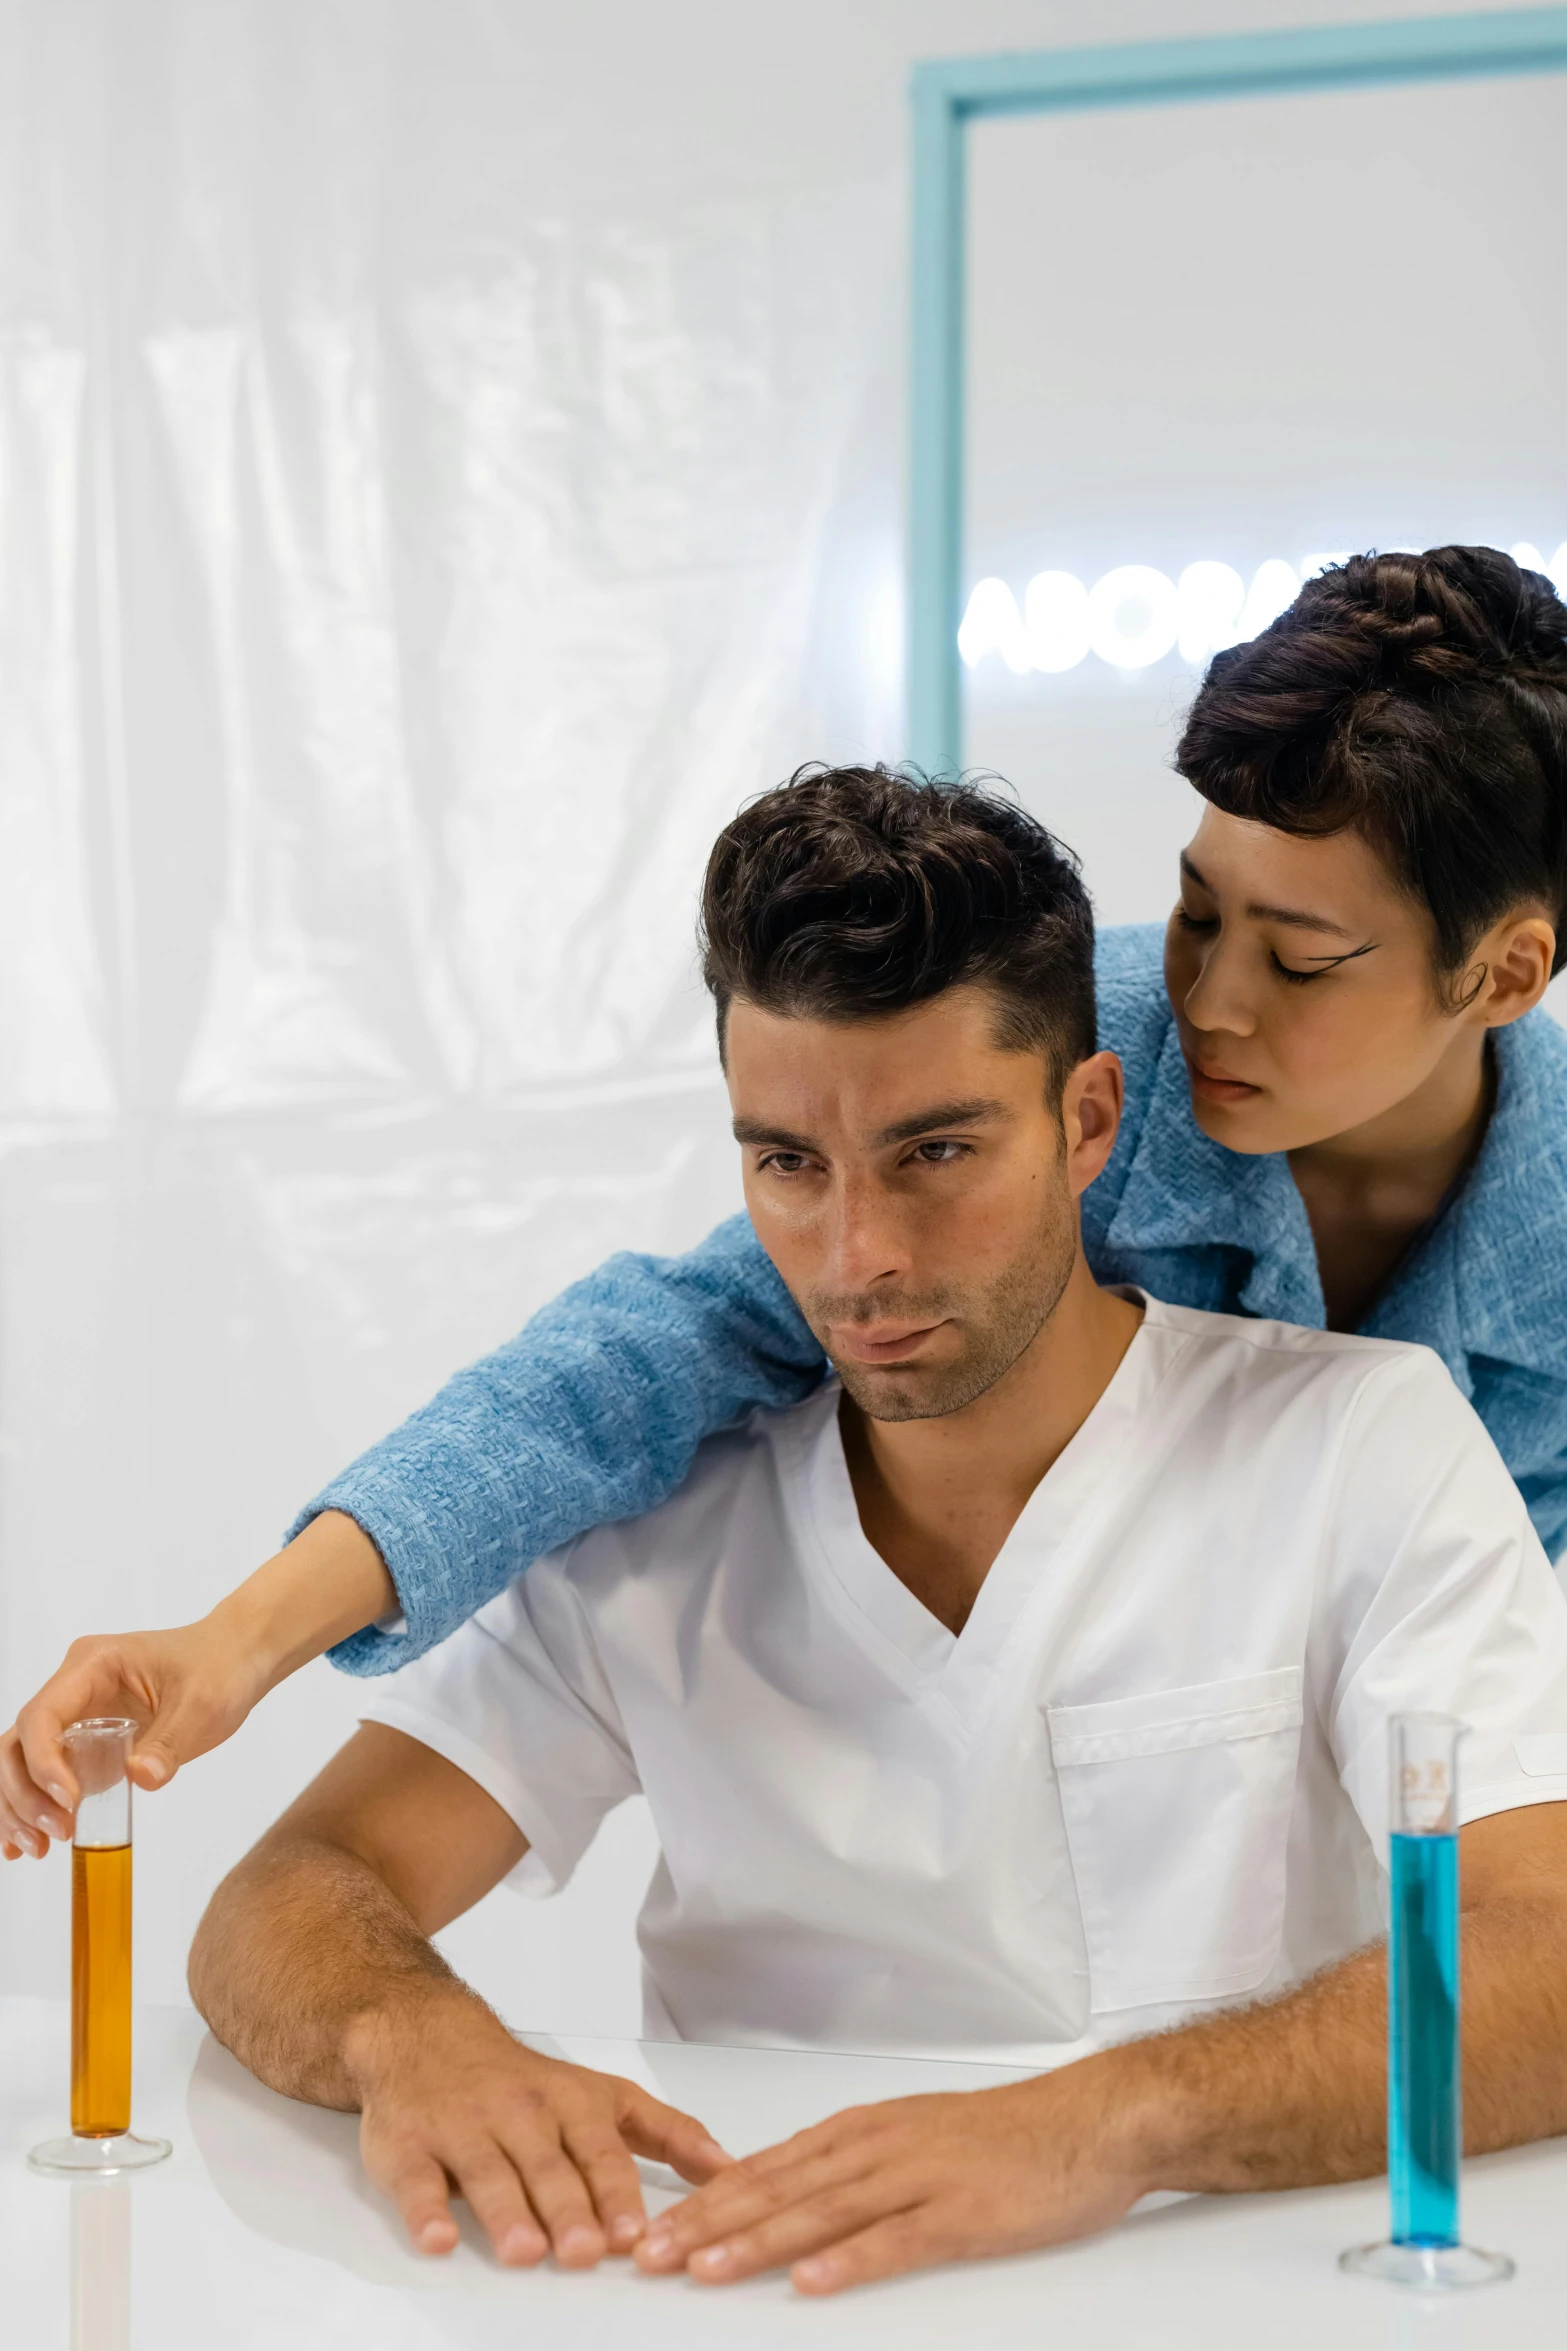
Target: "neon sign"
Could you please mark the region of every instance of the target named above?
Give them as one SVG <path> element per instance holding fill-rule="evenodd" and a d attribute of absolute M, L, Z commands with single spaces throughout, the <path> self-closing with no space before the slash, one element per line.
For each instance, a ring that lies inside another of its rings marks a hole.
<path fill-rule="evenodd" d="M 1176 579 L 1146 564 L 1119 565 L 1089 585 L 1068 571 L 1043 570 L 1028 581 L 1020 608 L 1011 586 L 999 577 L 984 577 L 972 590 L 957 638 L 961 658 L 971 670 L 995 656 L 1014 674 L 1059 674 L 1076 667 L 1090 654 L 1122 672 L 1147 668 L 1176 650 L 1184 663 L 1200 668 L 1218 651 L 1254 637 L 1290 605 L 1305 580 L 1347 557 L 1342 553 L 1315 553 L 1295 564 L 1273 557 L 1259 565 L 1249 584 L 1237 570 L 1221 561 L 1202 560 L 1187 565 Z M 1567 546 L 1565 540 L 1548 561 L 1532 543 L 1519 542 L 1509 550 L 1521 567 L 1545 573 L 1567 598 Z"/>

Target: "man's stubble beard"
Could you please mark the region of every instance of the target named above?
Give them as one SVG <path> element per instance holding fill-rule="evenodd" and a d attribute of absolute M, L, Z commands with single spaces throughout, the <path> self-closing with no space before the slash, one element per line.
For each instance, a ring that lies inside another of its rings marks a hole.
<path fill-rule="evenodd" d="M 872 1419 L 888 1422 L 944 1417 L 967 1408 L 1007 1374 L 1053 1316 L 1071 1278 L 1079 1245 L 1070 1201 L 1063 1215 L 1055 1202 L 1028 1250 L 978 1293 L 949 1290 L 858 1299 L 810 1296 L 802 1309 L 852 1401 Z M 926 1373 L 914 1368 L 884 1373 L 835 1357 L 823 1334 L 830 1325 L 893 1317 L 932 1324 L 950 1317 L 961 1325 L 968 1341 L 958 1359 Z"/>

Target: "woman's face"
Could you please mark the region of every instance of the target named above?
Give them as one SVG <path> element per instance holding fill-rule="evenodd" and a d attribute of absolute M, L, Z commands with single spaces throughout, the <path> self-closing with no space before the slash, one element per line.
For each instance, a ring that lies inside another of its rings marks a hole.
<path fill-rule="evenodd" d="M 1181 897 L 1169 920 L 1165 954 L 1166 982 L 1191 1080 L 1194 1116 L 1207 1135 L 1244 1154 L 1296 1150 L 1367 1125 L 1414 1095 L 1453 1055 L 1475 1057 L 1485 1027 L 1516 1017 L 1541 994 L 1549 970 L 1551 929 L 1542 919 L 1504 922 L 1478 946 L 1467 970 L 1485 969 L 1474 999 L 1458 1014 L 1443 1007 L 1433 975 L 1434 926 L 1428 911 L 1398 891 L 1380 855 L 1355 831 L 1305 839 L 1208 808 L 1182 860 Z"/>

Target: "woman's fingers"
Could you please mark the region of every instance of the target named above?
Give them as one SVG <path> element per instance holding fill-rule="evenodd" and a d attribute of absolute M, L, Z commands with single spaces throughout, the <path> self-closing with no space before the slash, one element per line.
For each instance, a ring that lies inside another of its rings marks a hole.
<path fill-rule="evenodd" d="M 627 2144 L 637 2154 L 664 2162 L 693 2184 L 702 2184 L 734 2161 L 697 2119 L 654 2098 L 633 2083 L 618 2084 L 623 2094 L 619 2122 Z"/>
<path fill-rule="evenodd" d="M 141 1721 L 154 1711 L 143 1677 L 128 1665 L 120 1636 L 85 1638 L 72 1643 L 60 1667 L 20 1711 L 15 1724 L 0 1743 L 0 1793 L 23 1820 L 34 1822 L 56 1838 L 70 1837 L 79 1790 L 62 1734 L 72 1722 L 109 1715 L 129 1715 Z"/>
<path fill-rule="evenodd" d="M 41 1831 L 18 1819 L 6 1803 L 0 1802 L 0 1859 L 15 1860 L 23 1857 L 42 1858 L 49 1848 L 49 1838 Z"/>
<path fill-rule="evenodd" d="M 166 1667 L 156 1686 L 156 1702 L 149 1720 L 137 1736 L 127 1768 L 135 1786 L 154 1793 L 171 1782 L 182 1765 L 225 1741 L 243 1722 L 249 1707 L 237 1705 L 209 1687 L 206 1676 L 196 1667 L 178 1673 Z"/>
<path fill-rule="evenodd" d="M 49 1836 L 37 1823 L 35 1807 L 24 1798 L 21 1808 L 10 1798 L 9 1785 L 14 1784 L 14 1776 L 3 1769 L 7 1760 L 3 1751 L 13 1734 L 7 1733 L 5 1741 L 0 1741 L 0 1858 L 16 1859 L 26 1855 L 38 1858 L 49 1850 Z"/>
<path fill-rule="evenodd" d="M 20 1835 L 24 1851 L 40 1852 L 46 1848 L 50 1837 L 69 1837 L 72 1826 L 72 1811 L 63 1807 L 34 1781 L 25 1760 L 19 1731 L 15 1726 L 0 1738 L 0 1834 L 9 1828 Z"/>
<path fill-rule="evenodd" d="M 0 1798 L 24 1826 L 41 1826 L 54 1837 L 70 1836 L 78 1789 L 62 1734 L 72 1722 L 95 1716 L 128 1716 L 140 1725 L 127 1770 L 134 1784 L 148 1793 L 168 1785 L 182 1764 L 222 1743 L 242 1724 L 265 1684 L 249 1651 L 228 1625 L 208 1618 L 195 1625 L 114 1636 L 90 1636 L 73 1643 L 59 1669 L 26 1705 L 0 1743 Z"/>

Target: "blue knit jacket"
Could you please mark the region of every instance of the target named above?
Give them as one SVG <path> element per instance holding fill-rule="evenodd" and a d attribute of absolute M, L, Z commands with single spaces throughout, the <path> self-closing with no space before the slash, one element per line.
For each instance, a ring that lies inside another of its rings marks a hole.
<path fill-rule="evenodd" d="M 701 1439 L 755 1407 L 794 1404 L 822 1377 L 824 1359 L 743 1215 L 729 1221 L 684 1259 L 619 1255 L 544 1309 L 505 1347 L 455 1376 L 432 1401 L 315 1496 L 291 1532 L 328 1507 L 352 1515 L 377 1543 L 398 1588 L 407 1631 L 360 1633 L 331 1654 L 349 1672 L 388 1672 L 444 1638 L 534 1559 L 593 1525 L 646 1512 L 681 1483 Z M 1499 1094 L 1479 1160 L 1445 1214 L 1378 1300 L 1365 1331 L 1432 1347 L 1484 1419 L 1553 1558 L 1567 1540 L 1567 1034 L 1539 1010 L 1495 1034 Z M 1308 1218 L 1284 1157 L 1236 1155 L 1204 1136 L 1192 1118 L 1187 1078 L 1162 981 L 1160 927 L 1111 930 L 1098 949 L 1100 1036 L 1126 1067 L 1126 1114 L 1109 1164 L 1082 1202 L 1086 1254 L 1101 1281 L 1133 1281 L 1167 1301 L 1323 1326 L 1324 1306 Z"/>

